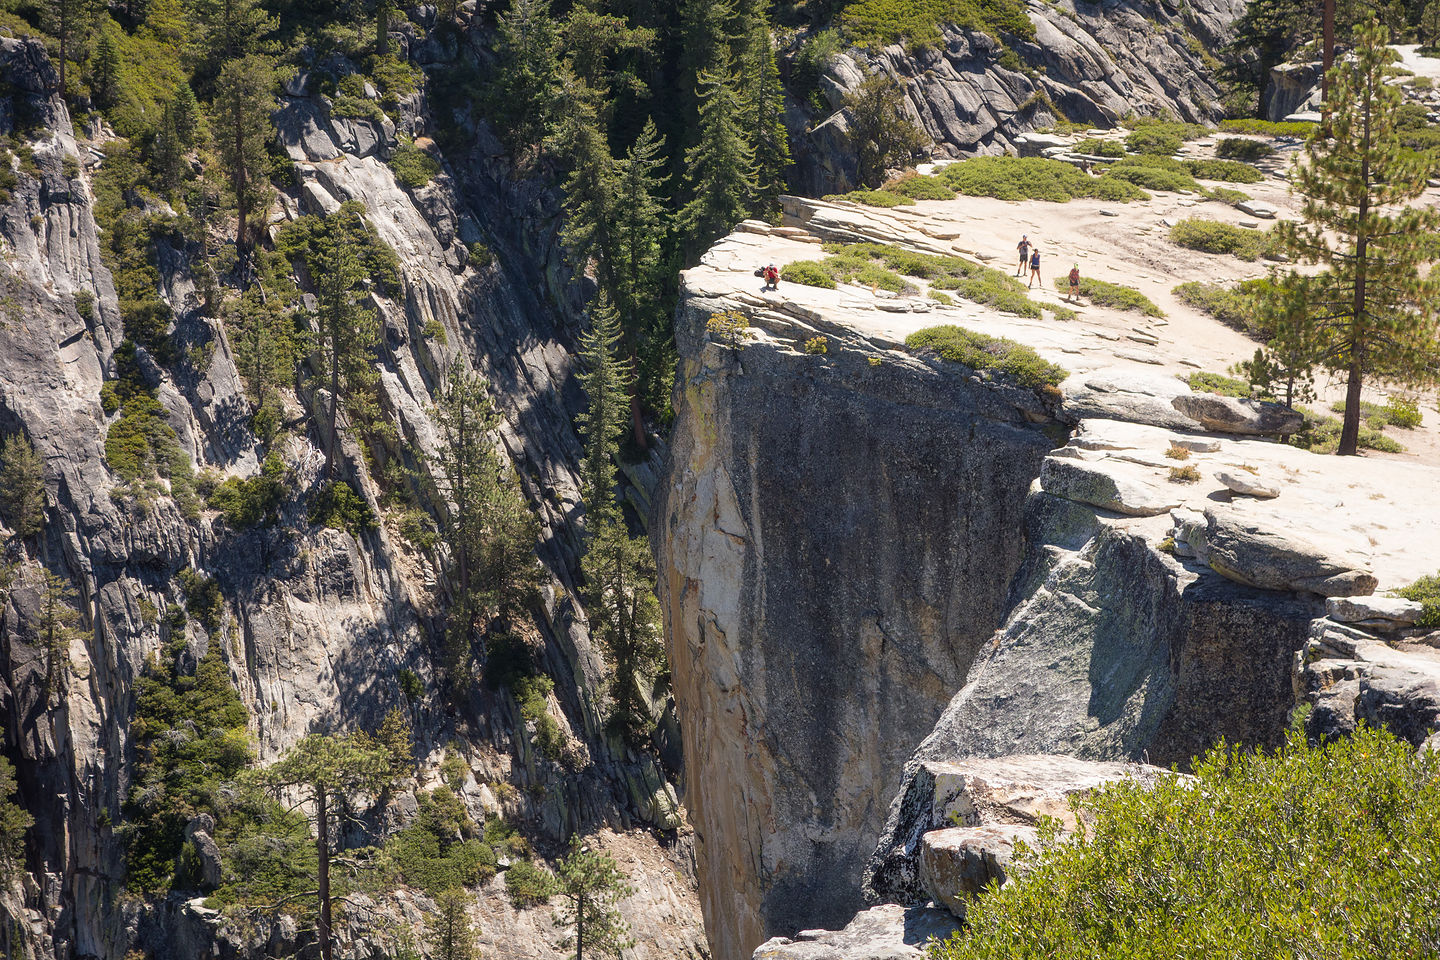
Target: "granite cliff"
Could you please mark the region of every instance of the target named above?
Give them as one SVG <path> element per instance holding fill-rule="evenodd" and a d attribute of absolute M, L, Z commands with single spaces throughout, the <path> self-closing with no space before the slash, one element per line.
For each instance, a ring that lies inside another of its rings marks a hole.
<path fill-rule="evenodd" d="M 1415 464 L 1365 461 L 1339 472 L 1330 460 L 1255 436 L 1296 430 L 1282 410 L 1189 391 L 1182 374 L 1230 348 L 1219 325 L 1196 314 L 1137 324 L 1133 314 L 1091 306 L 1070 322 L 1001 315 L 987 306 L 933 297 L 920 279 L 898 295 L 857 284 L 762 291 L 753 264 L 822 258 L 818 243 L 862 241 L 981 262 L 1001 204 L 964 198 L 889 211 L 787 197 L 785 227 L 746 223 L 684 274 L 676 425 L 653 528 L 687 758 L 685 800 L 693 818 L 707 932 L 717 958 L 762 958 L 901 956 L 941 922 L 928 914 L 876 908 L 851 919 L 862 901 L 917 906 L 943 897 L 924 881 L 922 839 L 951 823 L 935 771 L 988 759 L 990 776 L 1014 776 L 1016 754 L 1040 754 L 1035 781 L 1051 792 L 1067 758 L 1100 771 L 1064 774 L 1094 783 L 1136 761 L 1182 766 L 1215 741 L 1276 743 L 1298 702 L 1320 703 L 1311 720 L 1340 730 L 1381 716 L 1417 743 L 1435 729 L 1433 651 L 1417 640 L 1357 639 L 1335 616 L 1407 628 L 1374 612 L 1369 595 L 1402 585 L 1440 564 L 1432 550 L 1435 512 L 1424 505 L 1435 471 Z M 948 321 L 1029 344 L 1071 372 L 1058 389 L 1036 392 L 902 346 L 908 332 Z M 1169 270 L 1124 249 L 1126 234 L 1186 198 L 1158 196 L 1149 208 L 1119 213 L 1066 205 L 1067 223 L 1120 219 L 1094 269 Z M 1055 248 L 1072 241 L 1055 217 L 1010 205 Z M 1032 811 L 977 842 L 992 852 Z M 1169 472 L 1184 457 L 1197 482 L 1175 483 Z"/>

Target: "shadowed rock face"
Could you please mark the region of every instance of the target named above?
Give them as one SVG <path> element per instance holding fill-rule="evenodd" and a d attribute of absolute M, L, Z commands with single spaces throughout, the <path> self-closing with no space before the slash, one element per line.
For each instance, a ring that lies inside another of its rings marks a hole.
<path fill-rule="evenodd" d="M 763 335 L 735 351 L 703 339 L 706 318 L 734 304 L 691 296 L 678 314 L 682 354 L 677 425 L 652 527 L 687 759 L 686 801 L 701 840 L 698 857 L 709 935 L 717 960 L 739 959 L 767 936 L 844 922 L 859 905 L 860 866 L 874 844 L 896 776 L 1003 615 L 1007 585 L 1022 556 L 1021 505 L 1051 440 L 1019 410 L 1020 391 L 983 385 L 959 367 L 925 364 L 890 354 L 876 367 L 840 332 L 827 356 L 807 356 L 776 321 L 784 339 Z"/>

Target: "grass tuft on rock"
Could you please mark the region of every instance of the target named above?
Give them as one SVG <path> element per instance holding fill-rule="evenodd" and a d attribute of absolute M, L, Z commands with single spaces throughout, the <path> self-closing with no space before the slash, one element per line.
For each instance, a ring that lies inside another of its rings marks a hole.
<path fill-rule="evenodd" d="M 850 201 L 877 208 L 891 208 L 902 206 L 913 205 L 916 201 L 910 197 L 885 190 L 869 190 L 863 189 L 840 195 L 829 195 L 822 198 L 827 201 Z"/>
<path fill-rule="evenodd" d="M 944 181 L 937 177 L 912 173 L 900 177 L 884 186 L 883 191 L 917 200 L 950 200 L 956 197 L 955 191 L 946 185 Z"/>
<path fill-rule="evenodd" d="M 943 325 L 919 330 L 907 337 L 906 346 L 915 351 L 931 350 L 944 359 L 978 370 L 988 370 L 1006 375 L 1022 385 L 1035 389 L 1057 386 L 1069 374 L 1065 369 L 1040 357 L 1032 348 L 1005 338 L 994 337 L 952 325 Z"/>

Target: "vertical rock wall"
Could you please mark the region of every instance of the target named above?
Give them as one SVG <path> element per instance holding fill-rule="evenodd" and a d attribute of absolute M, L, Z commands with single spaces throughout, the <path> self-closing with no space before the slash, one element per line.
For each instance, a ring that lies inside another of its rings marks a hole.
<path fill-rule="evenodd" d="M 716 960 L 739 960 L 770 935 L 845 920 L 858 908 L 861 865 L 874 846 L 899 770 L 935 720 L 1004 614 L 1007 586 L 1022 557 L 1024 495 L 1051 445 L 1030 394 L 981 383 L 958 368 L 929 365 L 891 353 L 872 366 L 861 338 L 833 328 L 828 355 L 807 355 L 784 317 L 750 310 L 755 336 L 735 350 L 705 337 L 706 318 L 738 304 L 688 291 L 676 320 L 682 358 L 670 462 L 658 490 L 652 529 L 686 755 L 685 799 L 698 835 L 698 858 L 707 929 Z"/>

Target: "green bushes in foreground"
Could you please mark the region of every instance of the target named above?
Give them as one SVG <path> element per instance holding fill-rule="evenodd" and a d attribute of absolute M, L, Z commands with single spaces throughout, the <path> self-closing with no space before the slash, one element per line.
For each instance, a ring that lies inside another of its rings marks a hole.
<path fill-rule="evenodd" d="M 967 913 L 965 930 L 929 948 L 930 960 L 996 960 L 1020 957 L 1077 960 L 1106 956 L 1140 960 L 1265 960 L 1294 957 L 1324 957 L 1345 960 L 1379 957 L 1433 957 L 1440 938 L 1440 886 L 1435 883 L 1435 864 L 1440 862 L 1440 755 L 1418 752 L 1387 733 L 1362 727 L 1353 737 L 1313 747 L 1295 730 L 1277 751 L 1244 751 L 1222 744 L 1196 762 L 1193 781 L 1167 777 L 1149 789 L 1130 780 L 1112 783 L 1074 801 L 1084 824 L 1073 841 L 1059 842 L 1053 820 L 1042 825 L 1039 849 L 1019 851 L 1009 884 L 985 892 Z"/>
<path fill-rule="evenodd" d="M 1288 438 L 1287 442 L 1302 449 L 1324 454 L 1334 453 L 1338 448 L 1343 423 L 1337 418 L 1318 413 L 1305 407 L 1298 405 L 1294 408 L 1304 416 L 1305 424 L 1301 431 Z M 1390 453 L 1402 453 L 1406 449 L 1404 445 L 1383 433 L 1383 429 L 1366 423 L 1359 428 L 1358 444 L 1360 448 Z"/>
<path fill-rule="evenodd" d="M 1221 122 L 1220 129 L 1225 132 L 1278 137 L 1288 137 L 1305 138 L 1318 127 L 1315 123 L 1302 121 L 1296 122 L 1278 122 L 1247 118 L 1225 120 Z"/>
<path fill-rule="evenodd" d="M 1179 246 L 1202 252 L 1217 254 L 1230 254 L 1247 261 L 1257 260 L 1270 249 L 1270 239 L 1266 233 L 1206 219 L 1188 218 L 1175 224 L 1170 230 L 1169 239 Z"/>
<path fill-rule="evenodd" d="M 1031 348 L 1004 338 L 993 337 L 952 325 L 944 325 L 920 330 L 907 337 L 906 346 L 913 350 L 931 350 L 946 360 L 962 364 L 976 370 L 989 370 L 1007 375 L 1021 384 L 1035 389 L 1054 388 L 1069 374 L 1063 368 L 1042 358 Z"/>
<path fill-rule="evenodd" d="M 1163 317 L 1165 312 L 1161 308 L 1142 293 L 1134 288 L 1088 277 L 1082 277 L 1080 284 L 1080 294 L 1093 304 L 1138 313 L 1154 317 Z M 1069 293 L 1069 282 L 1067 277 L 1056 277 L 1054 284 L 1056 289 L 1063 293 Z"/>

